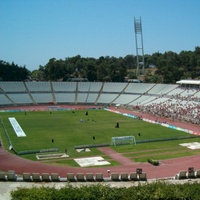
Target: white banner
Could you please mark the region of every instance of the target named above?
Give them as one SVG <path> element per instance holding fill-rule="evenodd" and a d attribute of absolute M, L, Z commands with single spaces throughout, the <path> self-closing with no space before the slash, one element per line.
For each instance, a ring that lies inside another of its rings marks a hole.
<path fill-rule="evenodd" d="M 18 123 L 16 119 L 14 118 L 8 118 L 15 132 L 18 137 L 25 137 L 26 135 L 19 124 Z"/>
<path fill-rule="evenodd" d="M 133 136 L 122 136 L 118 137 L 112 137 L 112 140 L 129 140 L 133 139 Z"/>

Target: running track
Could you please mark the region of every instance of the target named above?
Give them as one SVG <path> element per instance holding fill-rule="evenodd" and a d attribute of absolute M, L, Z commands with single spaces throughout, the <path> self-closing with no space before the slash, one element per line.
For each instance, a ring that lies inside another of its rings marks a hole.
<path fill-rule="evenodd" d="M 21 158 L 6 151 L 0 147 L 0 170 L 4 171 L 11 170 L 15 170 L 17 174 L 21 174 L 25 172 L 34 173 L 58 173 L 62 177 L 66 177 L 67 173 L 99 173 L 103 173 L 104 177 L 108 176 L 107 170 L 110 170 L 110 173 L 115 172 L 119 173 L 124 172 L 130 173 L 131 172 L 135 172 L 137 168 L 142 168 L 143 172 L 147 172 L 147 179 L 158 178 L 165 178 L 172 177 L 181 170 L 186 170 L 190 167 L 194 167 L 195 170 L 200 168 L 200 155 L 193 156 L 175 159 L 165 160 L 161 162 L 160 166 L 154 166 L 148 163 L 137 163 L 133 162 L 119 153 L 116 152 L 108 147 L 100 148 L 99 149 L 103 153 L 122 164 L 119 166 L 112 167 L 92 168 L 76 168 L 61 166 L 50 165 L 38 162 L 35 162 Z M 166 123 L 170 123 L 172 125 L 191 130 L 198 132 L 200 131 L 200 125 L 194 125 L 175 121 L 174 123 L 169 120 L 160 118 L 157 120 L 162 121 L 166 121 Z M 155 117 L 145 114 L 138 113 L 131 111 L 117 109 L 119 110 L 117 111 L 133 114 L 137 116 L 141 116 L 153 120 L 157 119 Z M 35 107 L 20 107 L 20 109 L 44 110 L 47 109 L 47 106 L 39 106 Z M 13 107 L 8 109 L 14 109 Z M 19 109 L 19 107 L 16 108 Z"/>

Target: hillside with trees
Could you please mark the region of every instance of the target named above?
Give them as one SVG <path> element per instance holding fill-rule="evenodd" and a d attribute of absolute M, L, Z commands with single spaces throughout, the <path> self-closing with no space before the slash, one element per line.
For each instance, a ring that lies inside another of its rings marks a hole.
<path fill-rule="evenodd" d="M 136 69 L 136 56 L 132 55 L 127 55 L 124 57 L 115 58 L 117 57 L 102 56 L 98 58 L 85 58 L 78 55 L 73 57 L 69 57 L 62 59 L 51 58 L 46 65 L 42 66 L 40 65 L 38 69 L 34 70 L 30 73 L 25 67 L 20 67 L 14 64 L 15 63 L 10 64 L 0 60 L 0 79 L 4 81 L 17 81 L 26 80 L 30 74 L 32 79 L 32 80 L 43 81 L 66 81 L 73 80 L 73 78 L 86 79 L 90 81 L 124 82 L 128 79 L 136 79 L 138 78 L 145 82 L 154 83 L 174 83 L 179 80 L 184 79 L 200 79 L 200 47 L 196 46 L 194 51 L 182 51 L 178 54 L 174 52 L 170 51 L 163 53 L 156 52 L 151 55 L 145 54 L 145 75 L 143 76 L 136 77 L 135 73 Z"/>

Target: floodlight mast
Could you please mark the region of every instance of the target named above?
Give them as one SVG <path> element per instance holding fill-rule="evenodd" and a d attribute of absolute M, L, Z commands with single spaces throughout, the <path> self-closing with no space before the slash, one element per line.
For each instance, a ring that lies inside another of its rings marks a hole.
<path fill-rule="evenodd" d="M 136 49 L 137 59 L 137 63 L 136 76 L 143 75 L 144 75 L 144 51 L 143 42 L 142 25 L 142 21 L 140 16 L 140 19 L 136 19 L 134 16 L 134 21 L 135 37 Z M 142 70 L 141 74 L 140 72 L 140 67 Z"/>

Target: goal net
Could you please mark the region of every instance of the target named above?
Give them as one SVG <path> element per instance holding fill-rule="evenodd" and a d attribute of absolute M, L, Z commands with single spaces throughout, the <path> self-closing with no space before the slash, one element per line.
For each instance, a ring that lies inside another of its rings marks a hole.
<path fill-rule="evenodd" d="M 136 144 L 136 141 L 134 136 L 122 136 L 120 137 L 112 137 L 111 144 L 115 146 L 116 147 L 118 145 L 133 144 L 137 145 Z"/>

